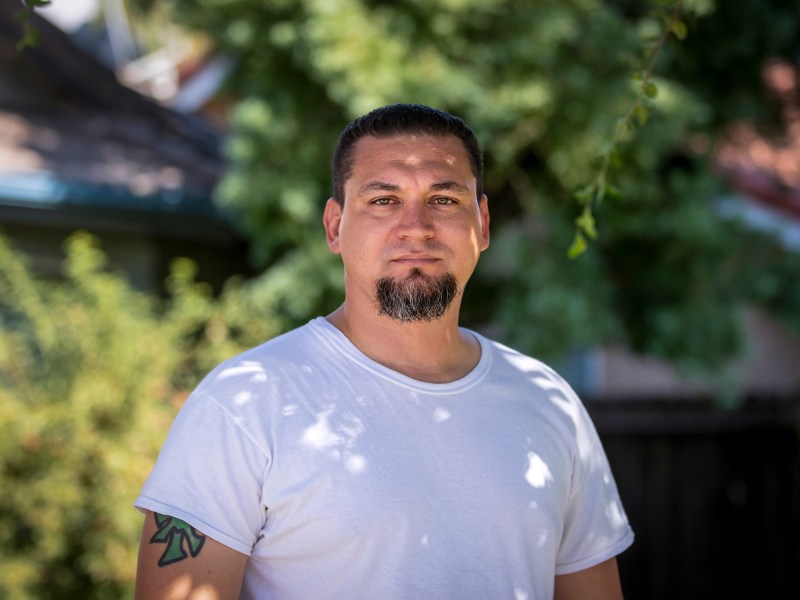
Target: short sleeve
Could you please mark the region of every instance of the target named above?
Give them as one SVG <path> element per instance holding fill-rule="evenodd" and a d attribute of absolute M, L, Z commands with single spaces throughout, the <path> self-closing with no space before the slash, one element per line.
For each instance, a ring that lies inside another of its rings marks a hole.
<path fill-rule="evenodd" d="M 266 510 L 262 497 L 264 474 L 269 462 L 268 454 L 249 438 L 238 422 L 212 397 L 197 390 L 187 401 L 177 417 L 162 448 L 154 468 L 135 504 L 137 508 L 170 515 L 185 521 L 204 534 L 237 551 L 249 555 L 265 522 Z"/>
<path fill-rule="evenodd" d="M 619 554 L 633 543 L 634 535 L 622 505 L 613 475 L 599 437 L 584 407 L 579 405 L 578 418 L 582 421 L 578 431 L 578 447 L 569 502 L 566 512 L 562 539 L 557 558 L 556 575 L 572 573 L 592 567 Z"/>

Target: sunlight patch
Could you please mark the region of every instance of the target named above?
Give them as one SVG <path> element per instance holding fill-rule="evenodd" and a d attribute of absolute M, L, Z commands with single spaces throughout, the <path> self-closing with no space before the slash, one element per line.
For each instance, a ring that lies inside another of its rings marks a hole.
<path fill-rule="evenodd" d="M 332 411 L 331 409 L 317 415 L 317 422 L 306 429 L 301 439 L 301 443 L 319 450 L 323 450 L 341 443 L 343 439 L 331 429 L 329 423 L 329 417 Z"/>
<path fill-rule="evenodd" d="M 549 482 L 553 481 L 553 476 L 549 468 L 539 455 L 533 452 L 529 452 L 528 457 L 529 465 L 525 477 L 529 484 L 535 488 L 541 488 L 546 486 Z"/>
<path fill-rule="evenodd" d="M 234 367 L 227 368 L 220 373 L 219 379 L 225 379 L 239 375 L 244 375 L 249 374 L 253 376 L 252 381 L 267 381 L 267 376 L 260 363 L 253 361 L 243 361 L 242 363 Z"/>
<path fill-rule="evenodd" d="M 449 419 L 451 415 L 449 411 L 441 407 L 437 407 L 433 413 L 433 419 L 435 423 L 440 423 Z"/>
<path fill-rule="evenodd" d="M 346 466 L 347 470 L 354 474 L 358 474 L 364 471 L 366 467 L 366 460 L 362 455 L 353 454 L 346 459 Z"/>
<path fill-rule="evenodd" d="M 536 541 L 536 545 L 537 549 L 542 549 L 546 546 L 548 539 L 548 534 L 546 530 L 539 531 L 538 537 Z"/>
<path fill-rule="evenodd" d="M 626 517 L 619 503 L 613 500 L 607 507 L 605 512 L 612 526 L 616 528 L 623 527 L 627 522 Z"/>
<path fill-rule="evenodd" d="M 249 402 L 252 398 L 252 393 L 248 391 L 243 391 L 236 393 L 233 400 L 236 405 L 241 406 Z"/>

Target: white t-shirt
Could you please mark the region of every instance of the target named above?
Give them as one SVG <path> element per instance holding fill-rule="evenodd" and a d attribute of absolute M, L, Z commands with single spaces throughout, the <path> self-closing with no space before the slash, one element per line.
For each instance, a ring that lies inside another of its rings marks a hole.
<path fill-rule="evenodd" d="M 445 384 L 422 383 L 372 362 L 323 317 L 221 364 L 197 387 L 178 416 L 136 506 L 182 519 L 209 537 L 250 556 L 241 597 L 247 599 L 522 599 L 552 599 L 555 575 L 579 571 L 617 555 L 634 541 L 597 433 L 578 398 L 558 375 L 541 363 L 474 333 L 482 348 L 480 363 L 464 378 Z"/>

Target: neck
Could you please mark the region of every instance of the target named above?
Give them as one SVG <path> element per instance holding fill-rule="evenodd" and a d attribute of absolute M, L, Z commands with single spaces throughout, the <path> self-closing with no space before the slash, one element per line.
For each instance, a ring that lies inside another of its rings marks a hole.
<path fill-rule="evenodd" d="M 476 366 L 480 358 L 480 346 L 475 337 L 458 329 L 458 301 L 441 318 L 430 322 L 418 322 L 402 323 L 372 311 L 366 316 L 361 312 L 354 319 L 351 307 L 346 302 L 327 317 L 328 321 L 338 328 L 360 351 L 379 364 L 417 380 L 432 383 L 447 383 L 465 376 Z"/>

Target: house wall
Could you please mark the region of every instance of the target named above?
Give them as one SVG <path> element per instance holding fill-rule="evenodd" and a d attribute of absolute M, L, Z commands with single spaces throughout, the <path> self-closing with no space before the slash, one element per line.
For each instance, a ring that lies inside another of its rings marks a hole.
<path fill-rule="evenodd" d="M 191 240 L 177 240 L 128 231 L 100 231 L 85 227 L 81 229 L 97 235 L 108 260 L 109 269 L 123 274 L 134 289 L 145 292 L 164 293 L 164 285 L 172 260 L 178 257 L 188 257 L 198 264 L 198 279 L 210 284 L 215 291 L 219 291 L 226 280 L 233 275 L 251 275 L 252 271 L 247 260 L 247 247 L 241 242 L 217 245 Z M 64 256 L 64 242 L 78 227 L 48 227 L 14 224 L 9 224 L 0 217 L 0 233 L 11 241 L 14 247 L 25 255 L 33 272 L 44 277 L 59 277 Z"/>
<path fill-rule="evenodd" d="M 590 391 L 593 396 L 620 399 L 633 398 L 700 397 L 721 392 L 739 395 L 743 393 L 762 396 L 791 394 L 800 391 L 800 337 L 792 334 L 772 317 L 753 307 L 742 310 L 742 319 L 746 342 L 746 350 L 742 357 L 731 362 L 724 370 L 720 379 L 724 382 L 721 389 L 719 382 L 707 382 L 683 375 L 675 368 L 663 361 L 635 355 L 623 347 L 606 347 L 595 353 L 593 371 L 597 374 Z"/>

